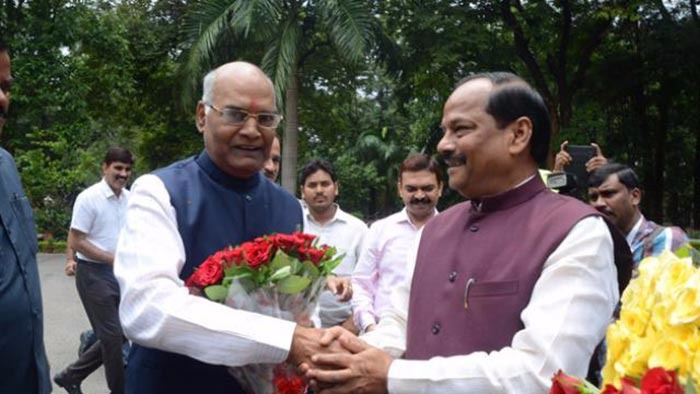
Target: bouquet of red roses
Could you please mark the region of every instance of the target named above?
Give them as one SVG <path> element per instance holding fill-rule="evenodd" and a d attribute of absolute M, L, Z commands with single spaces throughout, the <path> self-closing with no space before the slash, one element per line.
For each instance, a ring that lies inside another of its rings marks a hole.
<path fill-rule="evenodd" d="M 274 234 L 260 237 L 235 247 L 228 247 L 215 253 L 204 261 L 185 282 L 192 293 L 202 295 L 213 301 L 223 303 L 233 308 L 249 311 L 276 317 L 310 326 L 310 316 L 315 308 L 319 295 L 325 284 L 325 279 L 342 260 L 342 256 L 337 256 L 335 248 L 316 245 L 315 236 L 299 232 L 291 234 Z M 233 368 L 229 370 L 247 390 L 256 394 L 286 394 L 303 393 L 305 389 L 302 379 L 294 373 L 293 368 L 282 365 L 259 364 Z"/>

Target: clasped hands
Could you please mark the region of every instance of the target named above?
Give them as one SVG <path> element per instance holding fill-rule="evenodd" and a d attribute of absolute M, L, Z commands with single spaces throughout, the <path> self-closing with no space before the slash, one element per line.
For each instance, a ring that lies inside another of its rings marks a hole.
<path fill-rule="evenodd" d="M 297 367 L 309 382 L 316 394 L 362 393 L 387 393 L 387 379 L 389 367 L 393 359 L 386 352 L 371 346 L 350 332 L 340 327 L 335 327 L 328 329 L 321 329 L 296 326 L 291 348 L 287 362 Z"/>

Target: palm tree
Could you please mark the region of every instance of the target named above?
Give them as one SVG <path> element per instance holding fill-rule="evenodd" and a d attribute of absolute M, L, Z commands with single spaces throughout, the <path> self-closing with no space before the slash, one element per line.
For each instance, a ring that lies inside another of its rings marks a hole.
<path fill-rule="evenodd" d="M 203 0 L 190 16 L 189 33 L 194 40 L 185 67 L 185 72 L 189 77 L 190 89 L 195 90 L 203 71 L 215 65 L 218 60 L 227 61 L 231 59 L 231 47 L 259 57 L 262 68 L 274 81 L 279 105 L 284 108 L 284 129 L 282 141 L 282 186 L 294 194 L 296 189 L 297 147 L 299 127 L 298 108 L 299 104 L 300 76 L 309 60 L 321 46 L 332 46 L 340 60 L 350 65 L 357 64 L 366 59 L 377 24 L 372 14 L 371 0 Z"/>

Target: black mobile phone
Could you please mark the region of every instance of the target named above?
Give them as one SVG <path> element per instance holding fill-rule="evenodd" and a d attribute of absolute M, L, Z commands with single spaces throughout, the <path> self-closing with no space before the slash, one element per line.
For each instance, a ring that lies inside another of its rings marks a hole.
<path fill-rule="evenodd" d="M 574 175 L 579 188 L 583 190 L 588 187 L 588 173 L 586 170 L 586 163 L 596 155 L 595 147 L 590 145 L 567 145 L 566 150 L 570 155 L 572 159 L 571 163 L 565 167 L 565 171 Z"/>

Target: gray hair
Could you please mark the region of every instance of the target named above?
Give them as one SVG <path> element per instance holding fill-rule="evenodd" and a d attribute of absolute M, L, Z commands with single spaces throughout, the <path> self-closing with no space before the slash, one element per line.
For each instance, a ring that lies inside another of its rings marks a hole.
<path fill-rule="evenodd" d="M 218 72 L 218 68 L 210 71 L 204 76 L 203 81 L 203 85 L 202 102 L 209 104 L 211 103 L 214 84 Z M 276 104 L 276 93 L 274 83 L 270 77 L 263 73 L 264 77 L 268 82 L 272 91 L 273 95 L 273 99 Z M 207 105 L 205 108 L 205 112 L 207 112 L 211 109 Z"/>
<path fill-rule="evenodd" d="M 202 101 L 206 103 L 210 103 L 212 98 L 212 94 L 214 83 L 216 76 L 216 69 L 215 69 L 208 72 L 205 76 L 203 80 L 203 88 Z"/>

